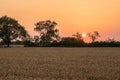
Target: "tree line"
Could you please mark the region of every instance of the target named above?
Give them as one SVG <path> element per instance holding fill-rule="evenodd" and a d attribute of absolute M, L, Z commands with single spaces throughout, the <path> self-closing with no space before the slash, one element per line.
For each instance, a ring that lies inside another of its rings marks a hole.
<path fill-rule="evenodd" d="M 98 31 L 90 32 L 86 35 L 91 39 L 91 42 L 90 43 L 86 43 L 83 38 L 82 34 L 78 33 L 78 32 L 72 35 L 72 37 L 61 37 L 59 34 L 59 30 L 56 28 L 57 24 L 55 21 L 48 20 L 36 22 L 35 24 L 35 28 L 33 30 L 39 33 L 39 35 L 34 36 L 34 38 L 31 37 L 30 34 L 29 35 L 27 31 L 21 24 L 20 25 L 16 19 L 6 16 L 2 16 L 0 19 L 0 46 L 6 45 L 6 47 L 10 47 L 10 45 L 24 45 L 26 47 L 120 47 L 120 42 L 116 41 L 112 39 L 108 39 L 108 41 L 96 41 L 100 36 L 99 32 Z"/>

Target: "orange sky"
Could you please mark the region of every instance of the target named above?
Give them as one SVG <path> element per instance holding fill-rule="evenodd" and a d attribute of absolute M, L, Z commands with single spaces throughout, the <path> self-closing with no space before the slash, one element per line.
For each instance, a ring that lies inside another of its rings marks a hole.
<path fill-rule="evenodd" d="M 0 17 L 5 15 L 9 16 L 18 20 L 20 24 L 22 24 L 28 31 L 31 35 L 35 34 L 34 30 L 33 32 L 34 24 L 37 22 L 43 20 L 48 20 L 48 19 L 56 21 L 58 24 L 57 28 L 58 27 L 60 31 L 60 35 L 65 36 L 69 36 L 77 32 L 84 33 L 86 33 L 92 31 L 99 31 L 101 35 L 101 40 L 105 40 L 109 37 L 111 38 L 115 38 L 116 40 L 120 40 L 120 0 L 0 0 Z"/>

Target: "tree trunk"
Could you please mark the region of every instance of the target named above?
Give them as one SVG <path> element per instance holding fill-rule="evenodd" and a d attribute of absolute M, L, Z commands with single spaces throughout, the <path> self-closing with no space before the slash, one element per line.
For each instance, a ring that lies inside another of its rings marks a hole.
<path fill-rule="evenodd" d="M 10 44 L 8 42 L 7 47 L 10 47 Z"/>

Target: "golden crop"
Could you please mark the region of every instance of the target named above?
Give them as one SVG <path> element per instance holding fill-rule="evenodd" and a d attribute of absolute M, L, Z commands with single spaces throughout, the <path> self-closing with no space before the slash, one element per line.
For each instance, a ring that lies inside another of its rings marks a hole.
<path fill-rule="evenodd" d="M 0 80 L 120 80 L 120 48 L 0 48 Z"/>

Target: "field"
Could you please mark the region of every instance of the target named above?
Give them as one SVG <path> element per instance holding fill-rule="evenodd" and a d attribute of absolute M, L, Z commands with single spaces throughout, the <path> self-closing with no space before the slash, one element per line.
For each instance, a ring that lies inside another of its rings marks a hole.
<path fill-rule="evenodd" d="M 0 48 L 0 80 L 120 80 L 120 48 Z"/>

